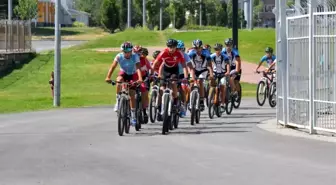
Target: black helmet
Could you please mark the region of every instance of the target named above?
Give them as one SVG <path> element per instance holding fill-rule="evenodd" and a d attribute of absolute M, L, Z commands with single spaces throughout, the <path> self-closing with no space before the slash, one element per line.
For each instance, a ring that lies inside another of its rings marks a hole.
<path fill-rule="evenodd" d="M 167 47 L 177 47 L 178 43 L 177 40 L 173 39 L 168 39 L 166 43 Z"/>
<path fill-rule="evenodd" d="M 199 48 L 203 46 L 203 44 L 202 40 L 197 39 L 196 41 L 195 39 L 192 43 L 192 45 L 195 49 L 195 47 Z"/>
<path fill-rule="evenodd" d="M 273 49 L 271 47 L 267 47 L 265 50 L 265 52 L 269 53 L 273 53 Z"/>
<path fill-rule="evenodd" d="M 227 38 L 224 42 L 225 45 L 233 45 L 233 39 L 231 38 Z"/>
<path fill-rule="evenodd" d="M 141 48 L 139 52 L 140 52 L 140 54 L 147 56 L 148 56 L 149 53 L 147 48 Z"/>
<path fill-rule="evenodd" d="M 214 46 L 214 49 L 217 50 L 222 50 L 223 46 L 222 44 L 218 43 L 217 42 Z"/>
<path fill-rule="evenodd" d="M 131 52 L 133 47 L 132 43 L 127 41 L 128 42 L 124 42 L 121 46 L 121 50 L 125 52 Z"/>
<path fill-rule="evenodd" d="M 154 51 L 152 55 L 155 60 L 161 51 L 159 50 L 155 50 L 157 51 Z"/>

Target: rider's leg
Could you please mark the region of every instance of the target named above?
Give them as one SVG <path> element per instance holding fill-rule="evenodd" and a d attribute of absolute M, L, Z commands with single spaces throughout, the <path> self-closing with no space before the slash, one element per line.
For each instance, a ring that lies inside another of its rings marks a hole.
<path fill-rule="evenodd" d="M 116 103 L 114 109 L 114 111 L 117 111 L 119 107 L 119 94 L 122 88 L 122 85 L 118 83 L 115 85 L 117 85 L 116 90 Z M 123 82 L 124 80 L 123 75 L 122 77 L 121 75 L 117 77 L 116 81 L 119 82 Z"/>
<path fill-rule="evenodd" d="M 227 80 L 226 82 L 227 78 L 225 77 L 224 76 L 221 80 L 220 91 L 221 89 L 221 106 L 223 107 L 225 103 L 226 95 L 226 84 Z"/>

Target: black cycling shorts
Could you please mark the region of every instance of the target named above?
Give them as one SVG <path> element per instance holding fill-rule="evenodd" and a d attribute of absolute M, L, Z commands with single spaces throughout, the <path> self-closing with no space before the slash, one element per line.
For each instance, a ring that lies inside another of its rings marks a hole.
<path fill-rule="evenodd" d="M 163 80 L 170 78 L 178 78 L 179 76 L 179 69 L 177 64 L 175 67 L 168 67 L 164 65 L 161 70 L 161 75 L 162 81 L 161 79 L 161 84 L 164 84 L 165 81 Z"/>

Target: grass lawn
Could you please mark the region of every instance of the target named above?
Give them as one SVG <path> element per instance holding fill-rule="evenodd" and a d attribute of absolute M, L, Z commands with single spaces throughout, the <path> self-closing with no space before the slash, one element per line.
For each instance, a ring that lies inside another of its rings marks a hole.
<path fill-rule="evenodd" d="M 61 30 L 61 34 L 62 40 L 94 40 L 101 37 L 108 35 L 110 33 L 105 32 L 104 30 L 100 28 L 90 27 L 62 27 Z M 50 39 L 54 39 L 54 27 L 32 27 L 32 40 Z"/>
<path fill-rule="evenodd" d="M 62 107 L 74 107 L 100 105 L 111 105 L 115 100 L 115 87 L 109 85 L 104 82 L 105 76 L 112 61 L 116 53 L 97 53 L 91 49 L 100 46 L 119 46 L 124 39 L 129 38 L 135 43 L 143 43 L 147 42 L 149 46 L 162 41 L 162 33 L 158 32 L 134 31 L 129 31 L 125 33 L 120 33 L 109 36 L 105 39 L 91 41 L 87 44 L 79 47 L 75 47 L 62 50 L 62 72 L 61 101 Z M 0 113 L 11 112 L 16 112 L 47 109 L 52 108 L 52 100 L 50 88 L 48 82 L 50 77 L 50 73 L 53 69 L 53 62 L 54 58 L 52 52 L 48 52 L 40 54 L 28 64 L 19 69 L 17 69 L 8 75 L 0 79 Z M 243 98 L 249 96 L 255 97 L 256 85 L 243 83 L 242 85 L 243 91 Z M 188 34 L 184 36 L 184 40 L 193 39 Z M 184 34 L 176 33 L 176 37 L 180 37 Z M 113 77 L 116 78 L 116 71 Z M 189 33 L 191 36 L 195 33 Z"/>

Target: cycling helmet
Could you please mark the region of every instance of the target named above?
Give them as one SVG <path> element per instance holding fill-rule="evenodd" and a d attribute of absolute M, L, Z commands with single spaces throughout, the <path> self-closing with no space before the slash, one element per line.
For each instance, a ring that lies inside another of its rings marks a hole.
<path fill-rule="evenodd" d="M 154 51 L 152 55 L 155 60 L 161 51 L 159 50 L 155 50 L 157 51 Z"/>
<path fill-rule="evenodd" d="M 225 45 L 233 45 L 233 41 L 232 38 L 228 38 L 224 41 Z"/>
<path fill-rule="evenodd" d="M 265 50 L 265 52 L 269 53 L 273 53 L 273 49 L 271 47 L 267 47 Z"/>
<path fill-rule="evenodd" d="M 168 39 L 166 43 L 167 47 L 177 47 L 178 43 L 178 41 L 174 39 Z"/>
<path fill-rule="evenodd" d="M 192 43 L 192 45 L 195 49 L 195 47 L 199 48 L 203 46 L 203 44 L 201 40 L 197 39 L 198 40 L 194 40 Z"/>
<path fill-rule="evenodd" d="M 133 52 L 137 53 L 141 51 L 140 50 L 143 48 L 139 45 L 135 45 L 133 48 Z"/>
<path fill-rule="evenodd" d="M 125 52 L 131 52 L 133 47 L 132 43 L 128 41 L 126 42 L 124 42 L 121 46 L 121 50 Z"/>
<path fill-rule="evenodd" d="M 184 44 L 185 43 L 181 40 L 176 41 L 178 42 L 177 47 L 178 49 L 182 49 L 185 48 Z"/>
<path fill-rule="evenodd" d="M 217 50 L 222 50 L 223 46 L 222 44 L 218 43 L 217 42 L 214 46 L 214 49 Z"/>
<path fill-rule="evenodd" d="M 147 48 L 141 48 L 139 51 L 139 53 L 145 56 L 148 56 L 149 53 Z"/>

